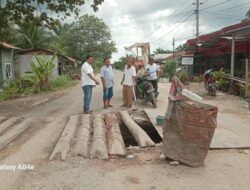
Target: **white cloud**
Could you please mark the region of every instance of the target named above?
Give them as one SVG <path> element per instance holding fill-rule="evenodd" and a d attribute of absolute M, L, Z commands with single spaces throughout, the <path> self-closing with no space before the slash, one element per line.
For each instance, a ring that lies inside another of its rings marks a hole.
<path fill-rule="evenodd" d="M 165 10 L 161 10 L 154 12 L 156 13 L 152 13 L 152 16 L 156 19 L 163 17 L 169 16 L 172 12 L 173 14 L 173 10 L 167 9 L 163 9 Z"/>
<path fill-rule="evenodd" d="M 106 3 L 111 7 L 117 7 L 118 6 L 117 1 L 113 0 L 106 0 L 105 3 Z"/>
<path fill-rule="evenodd" d="M 177 1 L 171 0 L 105 0 L 97 13 L 93 13 L 90 9 L 83 9 L 83 14 L 87 12 L 95 15 L 104 20 L 105 23 L 110 27 L 113 39 L 117 43 L 118 52 L 113 55 L 114 60 L 125 55 L 124 45 L 125 46 L 131 45 L 136 42 L 151 42 L 151 51 L 159 47 L 166 49 L 172 49 L 172 40 L 175 36 L 177 46 L 183 43 L 188 39 L 192 38 L 195 27 L 195 15 L 184 21 L 191 14 L 196 7 L 192 5 L 193 1 L 185 0 L 179 0 Z M 203 11 L 201 11 L 200 20 L 200 30 L 202 35 L 219 29 L 225 26 L 239 22 L 239 19 L 244 17 L 245 14 L 250 5 L 241 6 L 237 9 L 226 10 L 239 5 L 250 2 L 248 0 L 239 0 L 235 1 L 230 1 L 222 5 L 213 7 Z M 199 0 L 205 3 L 200 7 L 203 9 L 214 5 L 224 1 L 225 0 L 213 0 L 209 1 L 203 0 Z"/>

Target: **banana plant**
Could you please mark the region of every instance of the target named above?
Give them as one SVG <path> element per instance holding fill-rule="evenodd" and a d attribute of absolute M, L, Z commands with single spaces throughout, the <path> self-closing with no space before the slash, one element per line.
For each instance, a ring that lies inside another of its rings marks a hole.
<path fill-rule="evenodd" d="M 31 64 L 32 70 L 38 82 L 37 86 L 40 91 L 47 91 L 51 89 L 51 85 L 50 80 L 52 74 L 55 66 L 55 59 L 57 55 L 55 53 L 51 58 L 51 59 L 46 58 L 46 56 L 45 55 L 41 56 L 35 56 L 35 62 L 34 60 Z"/>

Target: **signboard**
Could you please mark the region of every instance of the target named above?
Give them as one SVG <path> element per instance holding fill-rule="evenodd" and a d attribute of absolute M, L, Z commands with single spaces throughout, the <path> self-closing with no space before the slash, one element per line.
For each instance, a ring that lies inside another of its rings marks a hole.
<path fill-rule="evenodd" d="M 180 64 L 185 65 L 193 65 L 193 57 L 182 57 L 182 63 Z"/>

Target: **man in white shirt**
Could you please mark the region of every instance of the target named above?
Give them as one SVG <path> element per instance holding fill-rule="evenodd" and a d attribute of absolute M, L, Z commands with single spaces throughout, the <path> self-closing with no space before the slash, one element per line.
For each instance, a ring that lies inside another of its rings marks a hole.
<path fill-rule="evenodd" d="M 86 57 L 86 62 L 82 65 L 81 72 L 81 84 L 83 91 L 84 95 L 83 102 L 83 111 L 85 114 L 89 114 L 91 113 L 89 109 L 90 107 L 91 100 L 92 94 L 92 89 L 95 85 L 99 85 L 99 83 L 96 79 L 94 75 L 94 74 L 93 70 L 92 65 L 94 61 L 94 60 L 93 56 L 89 55 L 87 56 Z"/>
<path fill-rule="evenodd" d="M 101 78 L 103 86 L 103 100 L 104 108 L 113 107 L 110 105 L 110 101 L 113 96 L 113 75 L 113 70 L 111 65 L 110 64 L 110 60 L 109 58 L 105 58 L 103 62 L 104 65 L 102 66 L 101 71 Z"/>
<path fill-rule="evenodd" d="M 133 65 L 133 58 L 128 58 L 127 65 L 125 67 L 122 82 L 121 80 L 121 85 L 123 85 L 123 104 L 122 106 L 130 108 L 132 107 L 133 97 L 133 89 L 135 84 L 136 70 L 134 66 Z"/>
<path fill-rule="evenodd" d="M 150 83 L 152 83 L 154 90 L 155 88 L 155 93 L 156 97 L 157 97 L 159 93 L 158 90 L 158 81 L 160 70 L 159 64 L 158 66 L 150 57 L 149 62 L 149 63 L 148 63 L 145 68 L 147 73 L 148 74 L 147 79 Z"/>

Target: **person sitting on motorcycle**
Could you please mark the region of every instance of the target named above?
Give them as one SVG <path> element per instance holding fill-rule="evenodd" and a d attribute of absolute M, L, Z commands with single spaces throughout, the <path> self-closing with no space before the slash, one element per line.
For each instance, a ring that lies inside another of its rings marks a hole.
<path fill-rule="evenodd" d="M 208 69 L 210 70 L 205 71 L 204 76 L 204 83 L 206 91 L 208 88 L 209 83 L 210 83 L 214 82 L 214 78 L 212 73 L 213 71 L 213 69 Z"/>
<path fill-rule="evenodd" d="M 147 77 L 146 77 L 149 82 L 152 83 L 153 87 L 154 88 L 156 97 L 157 97 L 159 93 L 158 90 L 158 80 L 160 69 L 160 67 L 156 64 L 152 58 L 149 58 L 149 63 L 147 64 L 145 68 Z"/>

